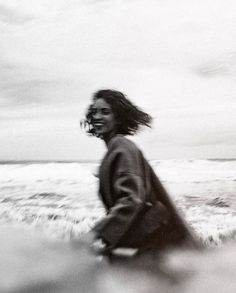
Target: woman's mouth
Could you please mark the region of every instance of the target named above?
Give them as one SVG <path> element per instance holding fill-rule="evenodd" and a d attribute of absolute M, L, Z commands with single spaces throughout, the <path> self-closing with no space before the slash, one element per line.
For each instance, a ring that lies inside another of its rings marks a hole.
<path fill-rule="evenodd" d="M 105 124 L 98 122 L 97 122 L 93 124 L 95 125 L 93 126 L 97 127 L 101 127 Z"/>

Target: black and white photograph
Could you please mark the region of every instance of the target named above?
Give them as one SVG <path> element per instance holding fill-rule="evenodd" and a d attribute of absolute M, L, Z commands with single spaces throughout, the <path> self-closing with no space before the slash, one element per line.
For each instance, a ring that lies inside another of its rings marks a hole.
<path fill-rule="evenodd" d="M 164 293 L 236 293 L 236 49 L 236 2 L 231 0 L 0 0 L 0 293 Z"/>

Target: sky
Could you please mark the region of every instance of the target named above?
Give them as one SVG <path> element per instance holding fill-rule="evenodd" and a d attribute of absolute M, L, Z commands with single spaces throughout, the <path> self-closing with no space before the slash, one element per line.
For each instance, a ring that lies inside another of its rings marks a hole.
<path fill-rule="evenodd" d="M 0 160 L 98 160 L 104 155 L 105 147 L 101 140 L 89 137 L 80 129 L 79 125 L 94 92 L 102 88 L 112 88 L 122 91 L 136 104 L 154 117 L 152 129 L 145 129 L 132 139 L 138 144 L 148 159 L 217 158 L 236 158 L 236 5 L 234 0 L 128 0 L 0 0 Z"/>

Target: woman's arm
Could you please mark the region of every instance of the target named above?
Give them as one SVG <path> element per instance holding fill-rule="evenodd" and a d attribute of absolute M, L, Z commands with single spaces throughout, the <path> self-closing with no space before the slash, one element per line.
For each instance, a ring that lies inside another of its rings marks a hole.
<path fill-rule="evenodd" d="M 98 223 L 94 229 L 111 247 L 116 247 L 121 239 L 128 230 L 142 207 L 145 196 L 145 189 L 142 176 L 140 163 L 139 153 L 131 148 L 127 147 L 120 150 L 114 157 L 112 164 L 113 176 L 113 192 L 112 197 L 115 201 L 107 216 Z"/>
<path fill-rule="evenodd" d="M 118 198 L 106 217 L 99 222 L 95 227 L 95 231 L 98 232 L 99 236 L 103 239 L 112 247 L 116 247 L 124 234 L 125 234 L 135 219 L 137 215 L 142 207 L 142 201 L 141 199 L 144 192 L 142 181 L 141 177 L 134 174 L 128 173 L 122 173 L 116 180 L 114 189 L 115 189 L 117 194 L 119 194 Z"/>

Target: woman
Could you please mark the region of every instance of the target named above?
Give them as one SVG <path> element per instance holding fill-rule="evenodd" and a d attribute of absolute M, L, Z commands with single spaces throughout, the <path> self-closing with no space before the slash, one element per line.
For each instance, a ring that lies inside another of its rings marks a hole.
<path fill-rule="evenodd" d="M 108 251 L 121 247 L 136 248 L 141 252 L 148 250 L 155 250 L 160 251 L 171 246 L 188 243 L 194 246 L 196 242 L 185 222 L 178 213 L 162 185 L 153 170 L 136 145 L 125 137 L 127 135 L 133 135 L 139 130 L 140 126 L 145 126 L 150 127 L 152 118 L 146 113 L 142 111 L 128 100 L 123 93 L 113 90 L 108 89 L 99 91 L 94 94 L 92 103 L 89 107 L 86 116 L 85 125 L 87 125 L 87 132 L 92 135 L 97 136 L 105 142 L 107 148 L 107 152 L 104 157 L 101 164 L 99 174 L 99 194 L 108 214 L 97 224 L 93 230 L 97 238 L 101 239 L 106 245 Z"/>

